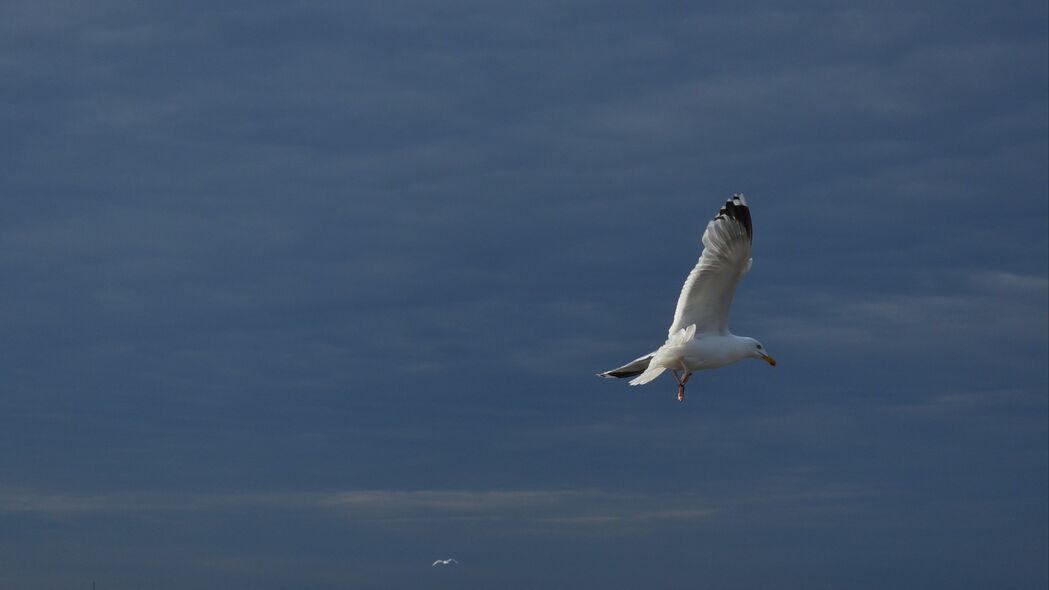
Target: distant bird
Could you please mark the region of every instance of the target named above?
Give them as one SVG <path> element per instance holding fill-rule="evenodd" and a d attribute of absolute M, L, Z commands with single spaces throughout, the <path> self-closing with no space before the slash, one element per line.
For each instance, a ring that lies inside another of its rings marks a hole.
<path fill-rule="evenodd" d="M 642 385 L 654 380 L 667 369 L 671 370 L 678 382 L 678 401 L 684 401 L 685 386 L 694 371 L 718 368 L 746 358 L 758 358 L 776 367 L 776 362 L 756 339 L 733 335 L 728 329 L 728 318 L 733 295 L 743 275 L 750 269 L 753 231 L 750 212 L 744 195 L 737 194 L 729 199 L 707 226 L 702 238 L 704 249 L 696 265 L 688 276 L 679 297 L 674 317 L 666 342 L 656 350 L 623 366 L 597 375 L 609 378 L 632 378 L 630 385 Z"/>
<path fill-rule="evenodd" d="M 440 565 L 457 565 L 460 563 L 453 558 L 443 560 L 439 559 L 434 562 L 431 567 L 434 567 Z"/>

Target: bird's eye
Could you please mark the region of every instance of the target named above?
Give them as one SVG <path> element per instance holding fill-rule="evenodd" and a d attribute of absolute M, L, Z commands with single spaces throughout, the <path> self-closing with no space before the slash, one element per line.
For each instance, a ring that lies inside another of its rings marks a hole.
<path fill-rule="evenodd" d="M 758 350 L 762 349 L 762 345 L 758 344 L 760 345 L 757 345 L 757 349 L 760 349 Z"/>

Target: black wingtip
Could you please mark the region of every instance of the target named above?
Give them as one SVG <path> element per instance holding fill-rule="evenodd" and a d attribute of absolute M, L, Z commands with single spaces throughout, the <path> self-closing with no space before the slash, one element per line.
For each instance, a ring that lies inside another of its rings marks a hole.
<path fill-rule="evenodd" d="M 752 221 L 748 206 L 743 193 L 736 193 L 731 197 L 719 211 L 715 219 L 731 218 L 737 221 L 745 228 L 748 238 L 752 239 L 753 233 Z"/>
<path fill-rule="evenodd" d="M 614 370 L 603 373 L 596 374 L 597 376 L 607 378 L 615 378 L 619 379 L 638 376 L 645 371 L 641 370 Z"/>

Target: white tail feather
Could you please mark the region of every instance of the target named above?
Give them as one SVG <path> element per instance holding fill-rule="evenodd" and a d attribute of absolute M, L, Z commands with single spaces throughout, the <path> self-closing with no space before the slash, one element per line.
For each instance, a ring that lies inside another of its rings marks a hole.
<path fill-rule="evenodd" d="M 662 364 L 681 355 L 680 349 L 693 339 L 696 331 L 696 325 L 692 324 L 671 335 L 663 346 L 653 354 L 646 370 L 629 382 L 631 386 L 647 384 L 661 375 L 667 368 Z"/>
<path fill-rule="evenodd" d="M 629 382 L 631 386 L 641 385 L 646 384 L 660 376 L 666 369 L 665 367 L 650 365 L 644 372 Z"/>

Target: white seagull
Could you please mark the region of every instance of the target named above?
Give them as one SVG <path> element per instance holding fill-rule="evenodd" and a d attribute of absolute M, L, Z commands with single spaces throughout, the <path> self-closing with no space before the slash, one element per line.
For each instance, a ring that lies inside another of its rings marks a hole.
<path fill-rule="evenodd" d="M 656 350 L 623 366 L 597 375 L 609 378 L 634 377 L 629 385 L 642 385 L 654 380 L 668 368 L 672 371 L 678 383 L 678 399 L 683 402 L 685 385 L 694 371 L 718 368 L 746 358 L 762 359 L 775 367 L 776 362 L 756 339 L 733 335 L 728 329 L 728 318 L 733 295 L 742 277 L 751 268 L 752 236 L 753 232 L 750 212 L 743 194 L 737 194 L 729 199 L 707 226 L 702 238 L 703 250 L 698 262 L 686 279 L 678 300 L 674 318 L 666 342 Z"/>
<path fill-rule="evenodd" d="M 440 565 L 458 565 L 459 563 L 453 558 L 443 560 L 439 559 L 434 562 L 431 567 L 434 567 Z"/>

